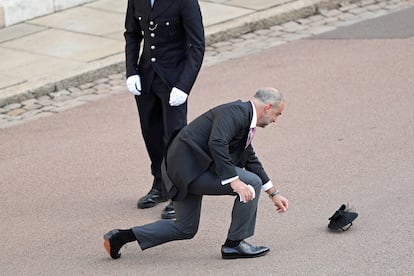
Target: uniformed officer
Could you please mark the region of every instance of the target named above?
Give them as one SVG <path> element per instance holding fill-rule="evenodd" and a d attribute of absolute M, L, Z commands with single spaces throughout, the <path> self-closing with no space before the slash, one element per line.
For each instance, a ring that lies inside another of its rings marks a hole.
<path fill-rule="evenodd" d="M 160 168 L 167 142 L 171 136 L 187 124 L 187 98 L 195 81 L 201 67 L 205 48 L 204 30 L 200 8 L 197 0 L 154 0 L 129 0 L 126 15 L 124 36 L 126 41 L 125 45 L 127 86 L 129 91 L 134 94 L 138 110 L 142 134 L 151 162 L 151 172 L 154 177 L 152 187 L 148 194 L 138 200 L 137 208 L 149 208 L 167 200 L 162 194 L 161 173 Z M 175 218 L 175 212 L 171 201 L 162 212 L 162 218 Z M 141 41 L 145 42 L 141 50 Z"/>

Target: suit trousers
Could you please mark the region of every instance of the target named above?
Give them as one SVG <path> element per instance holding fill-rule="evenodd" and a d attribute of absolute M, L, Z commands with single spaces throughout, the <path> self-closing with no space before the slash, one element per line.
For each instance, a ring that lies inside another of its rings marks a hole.
<path fill-rule="evenodd" d="M 165 153 L 166 145 L 172 134 L 176 133 L 187 124 L 187 101 L 183 104 L 179 106 L 169 106 L 169 99 L 171 90 L 156 73 L 154 76 L 151 86 L 150 91 L 145 91 L 139 96 L 135 96 L 140 119 L 141 130 L 149 157 L 151 161 L 151 172 L 154 177 L 153 188 L 161 192 L 161 163 Z"/>
<path fill-rule="evenodd" d="M 189 184 L 187 196 L 182 200 L 173 202 L 176 213 L 176 220 L 159 220 L 155 222 L 141 226 L 137 226 L 132 228 L 139 245 L 143 250 L 168 242 L 176 240 L 190 239 L 194 237 L 198 230 L 200 218 L 202 199 L 203 195 L 228 195 L 235 196 L 231 218 L 231 223 L 228 231 L 227 238 L 231 240 L 242 240 L 253 235 L 255 227 L 258 202 L 262 184 L 261 179 L 255 174 L 240 168 L 236 167 L 236 171 L 241 181 L 254 187 L 257 196 L 252 200 L 246 203 L 240 202 L 240 198 L 232 190 L 230 184 L 222 185 L 217 175 L 213 171 L 208 171 Z"/>

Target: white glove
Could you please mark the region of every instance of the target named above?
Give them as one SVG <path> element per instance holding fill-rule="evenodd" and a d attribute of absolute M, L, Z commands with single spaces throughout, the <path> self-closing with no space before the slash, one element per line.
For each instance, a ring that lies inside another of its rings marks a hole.
<path fill-rule="evenodd" d="M 141 95 L 141 83 L 139 75 L 133 75 L 129 77 L 128 77 L 126 81 L 127 87 L 129 91 L 133 94 L 138 96 Z"/>
<path fill-rule="evenodd" d="M 178 106 L 184 103 L 186 100 L 188 96 L 186 93 L 179 89 L 175 87 L 171 90 L 169 102 L 170 106 Z"/>

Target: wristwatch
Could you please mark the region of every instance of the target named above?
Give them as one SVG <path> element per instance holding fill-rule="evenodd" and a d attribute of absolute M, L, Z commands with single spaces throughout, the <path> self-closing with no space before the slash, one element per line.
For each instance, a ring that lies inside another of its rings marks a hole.
<path fill-rule="evenodd" d="M 277 189 L 268 196 L 271 198 L 272 198 L 278 194 L 279 194 L 279 192 Z"/>

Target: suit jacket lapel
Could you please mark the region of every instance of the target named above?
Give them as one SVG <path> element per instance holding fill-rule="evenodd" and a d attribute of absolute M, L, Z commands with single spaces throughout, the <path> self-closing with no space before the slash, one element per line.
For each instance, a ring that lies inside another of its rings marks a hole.
<path fill-rule="evenodd" d="M 240 147 L 240 151 L 241 150 L 244 150 L 250 129 L 250 125 L 253 117 L 253 109 L 251 103 L 248 101 L 246 102 L 242 102 L 240 101 L 236 104 L 242 107 L 243 111 L 243 113 L 248 115 L 248 121 L 242 123 L 245 124 L 245 128 L 242 130 L 243 136 L 241 136 L 240 137 L 241 133 L 236 137 L 235 137 L 238 141 L 239 139 L 240 146 L 242 145 L 244 147 Z M 244 118 L 244 116 L 240 116 L 240 120 L 242 118 Z M 242 119 L 245 120 L 247 119 Z"/>
<path fill-rule="evenodd" d="M 249 121 L 249 125 L 248 130 L 250 130 L 250 125 L 252 121 L 253 117 L 253 109 L 252 104 L 249 100 L 248 102 L 246 102 L 248 106 Z"/>
<path fill-rule="evenodd" d="M 249 118 L 248 125 L 245 132 L 246 140 L 245 139 L 246 143 L 248 138 L 249 138 L 250 130 L 251 132 L 251 127 L 250 127 L 253 117 L 253 109 L 252 105 L 250 101 L 247 101 L 249 102 L 245 102 L 247 103 L 248 107 L 247 106 L 249 116 L 247 117 Z"/>

